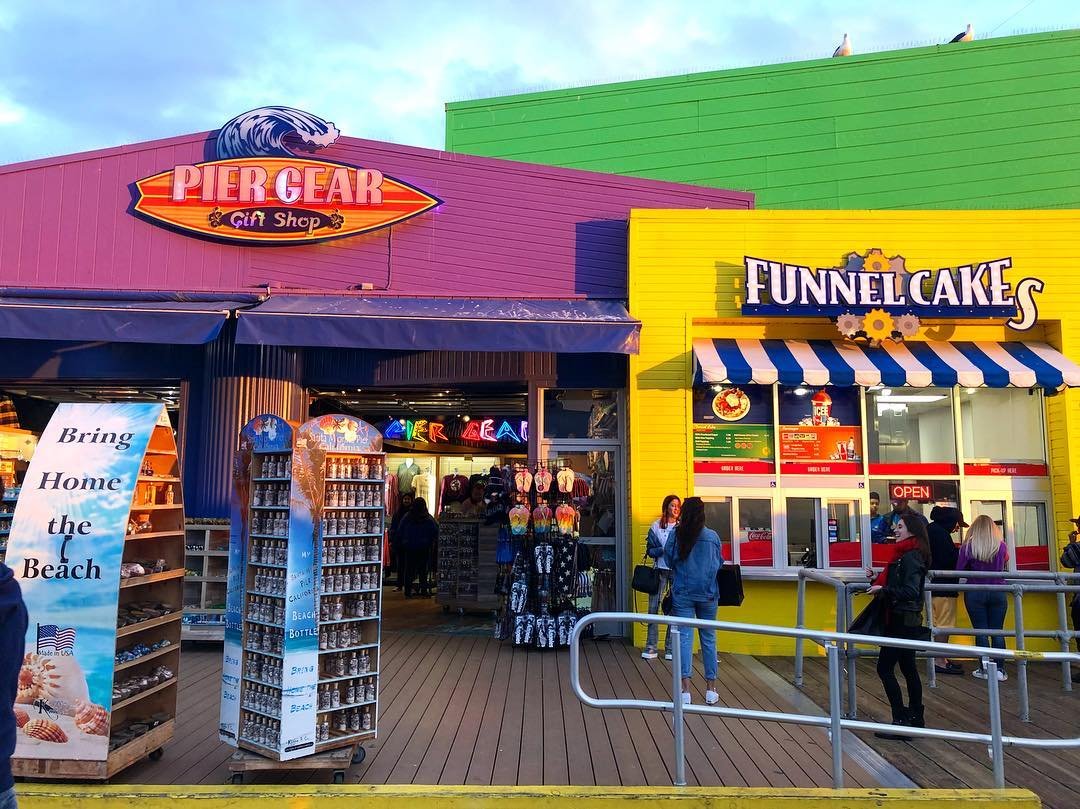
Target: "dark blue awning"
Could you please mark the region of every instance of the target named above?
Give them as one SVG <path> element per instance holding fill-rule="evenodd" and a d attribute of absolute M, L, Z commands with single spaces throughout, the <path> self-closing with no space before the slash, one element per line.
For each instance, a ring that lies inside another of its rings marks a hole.
<path fill-rule="evenodd" d="M 273 296 L 258 306 L 238 313 L 237 343 L 346 348 L 479 351 L 518 351 L 572 353 L 595 352 L 628 354 L 637 353 L 640 325 L 620 302 L 589 300 L 517 300 L 413 298 L 298 295 Z"/>
<path fill-rule="evenodd" d="M 238 295 L 236 299 L 223 300 L 211 295 L 171 293 L 132 293 L 126 298 L 123 293 L 96 294 L 58 290 L 36 290 L 34 294 L 23 294 L 22 290 L 0 290 L 0 338 L 69 341 L 96 341 L 183 344 L 203 344 L 215 339 L 232 310 L 256 303 L 262 296 Z"/>

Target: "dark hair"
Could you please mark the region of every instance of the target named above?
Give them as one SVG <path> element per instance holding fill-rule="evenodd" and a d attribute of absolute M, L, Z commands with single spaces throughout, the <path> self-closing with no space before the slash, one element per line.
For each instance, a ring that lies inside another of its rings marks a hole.
<path fill-rule="evenodd" d="M 924 563 L 929 566 L 931 562 L 931 553 L 926 525 L 922 517 L 911 510 L 907 510 L 900 513 L 900 519 L 904 524 L 908 531 L 916 541 L 917 546 L 917 550 L 923 558 Z"/>
<path fill-rule="evenodd" d="M 678 495 L 670 494 L 663 499 L 660 520 L 661 527 L 666 527 L 667 514 L 669 505 L 673 502 L 677 500 L 681 502 L 681 499 Z"/>
<path fill-rule="evenodd" d="M 417 496 L 413 501 L 409 511 L 413 516 L 424 517 L 430 517 L 430 516 L 425 499 Z"/>
<path fill-rule="evenodd" d="M 869 499 L 877 499 L 880 503 L 880 496 L 878 492 L 872 491 L 871 491 L 869 495 Z"/>
<path fill-rule="evenodd" d="M 405 502 L 405 498 L 409 498 L 410 502 L 410 506 L 415 496 L 412 492 L 406 492 L 402 493 L 400 498 L 403 503 Z"/>
<path fill-rule="evenodd" d="M 691 497 L 683 501 L 680 522 L 676 529 L 677 548 L 680 559 L 686 559 L 692 550 L 698 538 L 705 526 L 705 516 L 704 503 L 700 497 Z"/>

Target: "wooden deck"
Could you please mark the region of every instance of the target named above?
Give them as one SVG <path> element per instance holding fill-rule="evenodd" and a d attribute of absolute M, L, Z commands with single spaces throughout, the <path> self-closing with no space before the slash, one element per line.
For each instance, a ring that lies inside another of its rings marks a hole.
<path fill-rule="evenodd" d="M 384 632 L 379 738 L 367 746 L 367 760 L 349 770 L 347 781 L 375 784 L 562 785 L 672 785 L 672 734 L 669 717 L 653 712 L 584 709 L 568 687 L 569 653 L 517 649 L 492 639 L 483 619 L 443 615 L 423 602 L 408 602 L 409 628 Z M 691 716 L 687 719 L 687 772 L 690 784 L 806 787 L 831 786 L 831 752 L 823 731 L 804 727 Z M 226 781 L 232 748 L 217 741 L 220 646 L 183 651 L 176 736 L 158 762 L 143 761 L 113 779 L 118 784 L 219 784 Z M 664 699 L 670 688 L 670 663 L 642 660 L 636 650 L 620 641 L 590 641 L 585 643 L 584 683 L 596 695 Z M 791 704 L 754 670 L 753 661 L 723 655 L 720 670 L 721 698 L 726 705 L 791 711 Z M 330 780 L 327 771 L 256 774 L 259 783 L 310 783 Z M 848 786 L 878 786 L 882 782 L 854 757 L 844 762 Z M 431 610 L 427 625 L 416 617 Z M 694 701 L 704 701 L 700 689 Z"/>
<path fill-rule="evenodd" d="M 934 740 L 896 741 L 878 739 L 868 732 L 857 735 L 923 788 L 993 787 L 993 775 L 987 749 L 981 745 Z M 1062 691 L 1059 666 L 1035 663 L 1028 666 L 1030 723 L 1020 722 L 1015 667 L 1009 669 L 1010 679 L 1000 685 L 1004 731 L 1008 735 L 1045 738 L 1074 738 L 1080 735 L 1080 686 L 1072 693 Z M 1080 750 L 1006 749 L 1005 773 L 1008 785 L 1030 789 L 1038 794 L 1048 809 L 1073 809 L 1080 804 Z M 967 674 L 960 676 L 938 675 L 935 689 L 924 687 L 927 726 L 977 732 L 989 732 L 986 683 Z M 890 710 L 874 668 L 875 660 L 863 660 L 858 663 L 858 709 L 860 718 L 891 722 Z M 826 669 L 822 659 L 807 660 L 804 692 L 820 705 L 828 705 Z M 793 679 L 793 658 L 768 658 L 763 661 L 789 682 Z M 967 662 L 965 669 L 970 672 L 975 664 Z M 925 672 L 925 665 L 920 662 L 920 673 Z"/>

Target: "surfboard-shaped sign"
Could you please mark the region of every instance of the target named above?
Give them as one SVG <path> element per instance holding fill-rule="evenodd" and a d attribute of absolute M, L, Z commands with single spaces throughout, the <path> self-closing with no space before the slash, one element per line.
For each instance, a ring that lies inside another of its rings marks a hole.
<path fill-rule="evenodd" d="M 233 242 L 272 244 L 301 244 L 354 235 L 399 223 L 435 207 L 441 201 L 419 189 L 377 170 L 297 155 L 296 149 L 311 151 L 332 144 L 339 135 L 333 124 L 304 112 L 284 107 L 267 107 L 245 113 L 229 122 L 217 135 L 218 160 L 180 165 L 135 182 L 134 211 L 151 222 L 196 235 Z"/>

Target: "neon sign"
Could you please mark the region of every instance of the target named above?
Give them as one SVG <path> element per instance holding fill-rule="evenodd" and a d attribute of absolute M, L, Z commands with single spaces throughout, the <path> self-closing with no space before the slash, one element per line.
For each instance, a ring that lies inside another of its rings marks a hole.
<path fill-rule="evenodd" d="M 489 443 L 510 443 L 523 444 L 528 442 L 528 422 L 523 420 L 485 418 L 467 420 L 458 438 L 463 441 L 469 441 Z M 387 439 L 430 444 L 447 443 L 451 442 L 451 436 L 447 434 L 445 423 L 420 419 L 415 420 L 397 419 L 389 422 L 382 432 Z"/>

